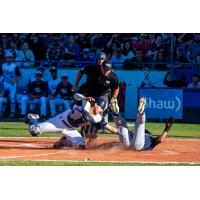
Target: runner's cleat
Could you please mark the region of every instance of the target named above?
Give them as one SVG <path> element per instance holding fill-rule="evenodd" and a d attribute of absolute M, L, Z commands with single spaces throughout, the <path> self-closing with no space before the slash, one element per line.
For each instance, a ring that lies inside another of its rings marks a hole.
<path fill-rule="evenodd" d="M 146 103 L 146 99 L 143 97 L 139 99 L 138 113 L 142 114 L 144 111 Z"/>
<path fill-rule="evenodd" d="M 169 130 L 170 130 L 172 126 L 175 121 L 176 120 L 172 117 L 169 117 L 166 122 L 165 125 L 165 129 L 164 130 L 165 132 L 169 132 Z"/>

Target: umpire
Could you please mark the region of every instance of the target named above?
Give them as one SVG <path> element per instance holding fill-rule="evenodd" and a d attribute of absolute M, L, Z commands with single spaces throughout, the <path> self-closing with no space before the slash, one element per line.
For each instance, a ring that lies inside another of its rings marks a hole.
<path fill-rule="evenodd" d="M 97 63 L 94 65 L 90 65 L 86 66 L 79 70 L 79 71 L 76 78 L 74 86 L 74 90 L 76 90 L 81 79 L 84 74 L 87 76 L 86 81 L 81 87 L 80 86 L 79 92 L 84 94 L 87 96 L 95 97 L 99 97 L 105 100 L 107 104 L 107 108 L 108 107 L 110 103 L 115 102 L 116 105 L 117 101 L 117 97 L 119 92 L 119 83 L 117 75 L 113 72 L 112 65 L 110 61 L 106 61 L 106 54 L 102 52 L 100 52 L 97 56 Z M 87 127 L 83 133 L 82 131 L 83 137 L 85 133 L 86 137 L 87 137 L 88 133 L 89 135 L 94 134 L 94 138 L 95 137 L 98 131 L 97 130 L 93 130 L 94 127 Z M 108 111 L 107 109 L 104 113 L 104 120 L 108 122 Z"/>

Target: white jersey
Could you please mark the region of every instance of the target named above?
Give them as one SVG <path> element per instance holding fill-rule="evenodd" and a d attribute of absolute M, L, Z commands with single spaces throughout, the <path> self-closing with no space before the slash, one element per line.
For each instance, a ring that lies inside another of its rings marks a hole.
<path fill-rule="evenodd" d="M 6 82 L 10 82 L 12 80 L 16 79 L 16 71 L 15 73 L 16 65 L 13 63 L 12 63 L 8 65 L 8 63 L 4 63 L 2 66 L 2 76 L 4 77 L 4 81 Z"/>
<path fill-rule="evenodd" d="M 74 128 L 82 127 L 88 124 L 93 123 L 101 123 L 103 119 L 102 114 L 103 113 L 95 115 L 90 112 L 90 108 L 91 106 L 90 102 L 82 101 L 82 106 L 77 106 L 76 104 L 70 112 L 66 112 L 66 111 L 60 114 L 60 118 L 69 125 Z"/>
<path fill-rule="evenodd" d="M 56 88 L 59 82 L 60 84 L 61 80 L 62 79 L 58 78 L 54 80 L 52 78 L 49 82 L 48 80 L 48 86 L 51 93 L 55 93 L 56 92 Z"/>

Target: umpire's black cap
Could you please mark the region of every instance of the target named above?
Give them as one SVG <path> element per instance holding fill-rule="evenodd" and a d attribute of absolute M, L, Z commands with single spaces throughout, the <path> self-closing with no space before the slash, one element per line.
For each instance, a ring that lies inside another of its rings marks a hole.
<path fill-rule="evenodd" d="M 106 54 L 103 52 L 99 52 L 97 55 L 97 59 L 100 60 L 106 60 Z"/>
<path fill-rule="evenodd" d="M 111 70 L 112 70 L 112 65 L 111 61 L 104 61 L 102 64 L 103 68 L 108 71 Z"/>

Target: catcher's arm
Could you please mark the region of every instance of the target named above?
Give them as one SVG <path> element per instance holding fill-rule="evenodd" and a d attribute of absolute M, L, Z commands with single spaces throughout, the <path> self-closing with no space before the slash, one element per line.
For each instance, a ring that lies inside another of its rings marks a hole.
<path fill-rule="evenodd" d="M 118 134 L 116 133 L 118 133 L 118 129 L 114 127 L 109 124 L 107 124 L 103 127 L 105 128 L 112 133 Z"/>

